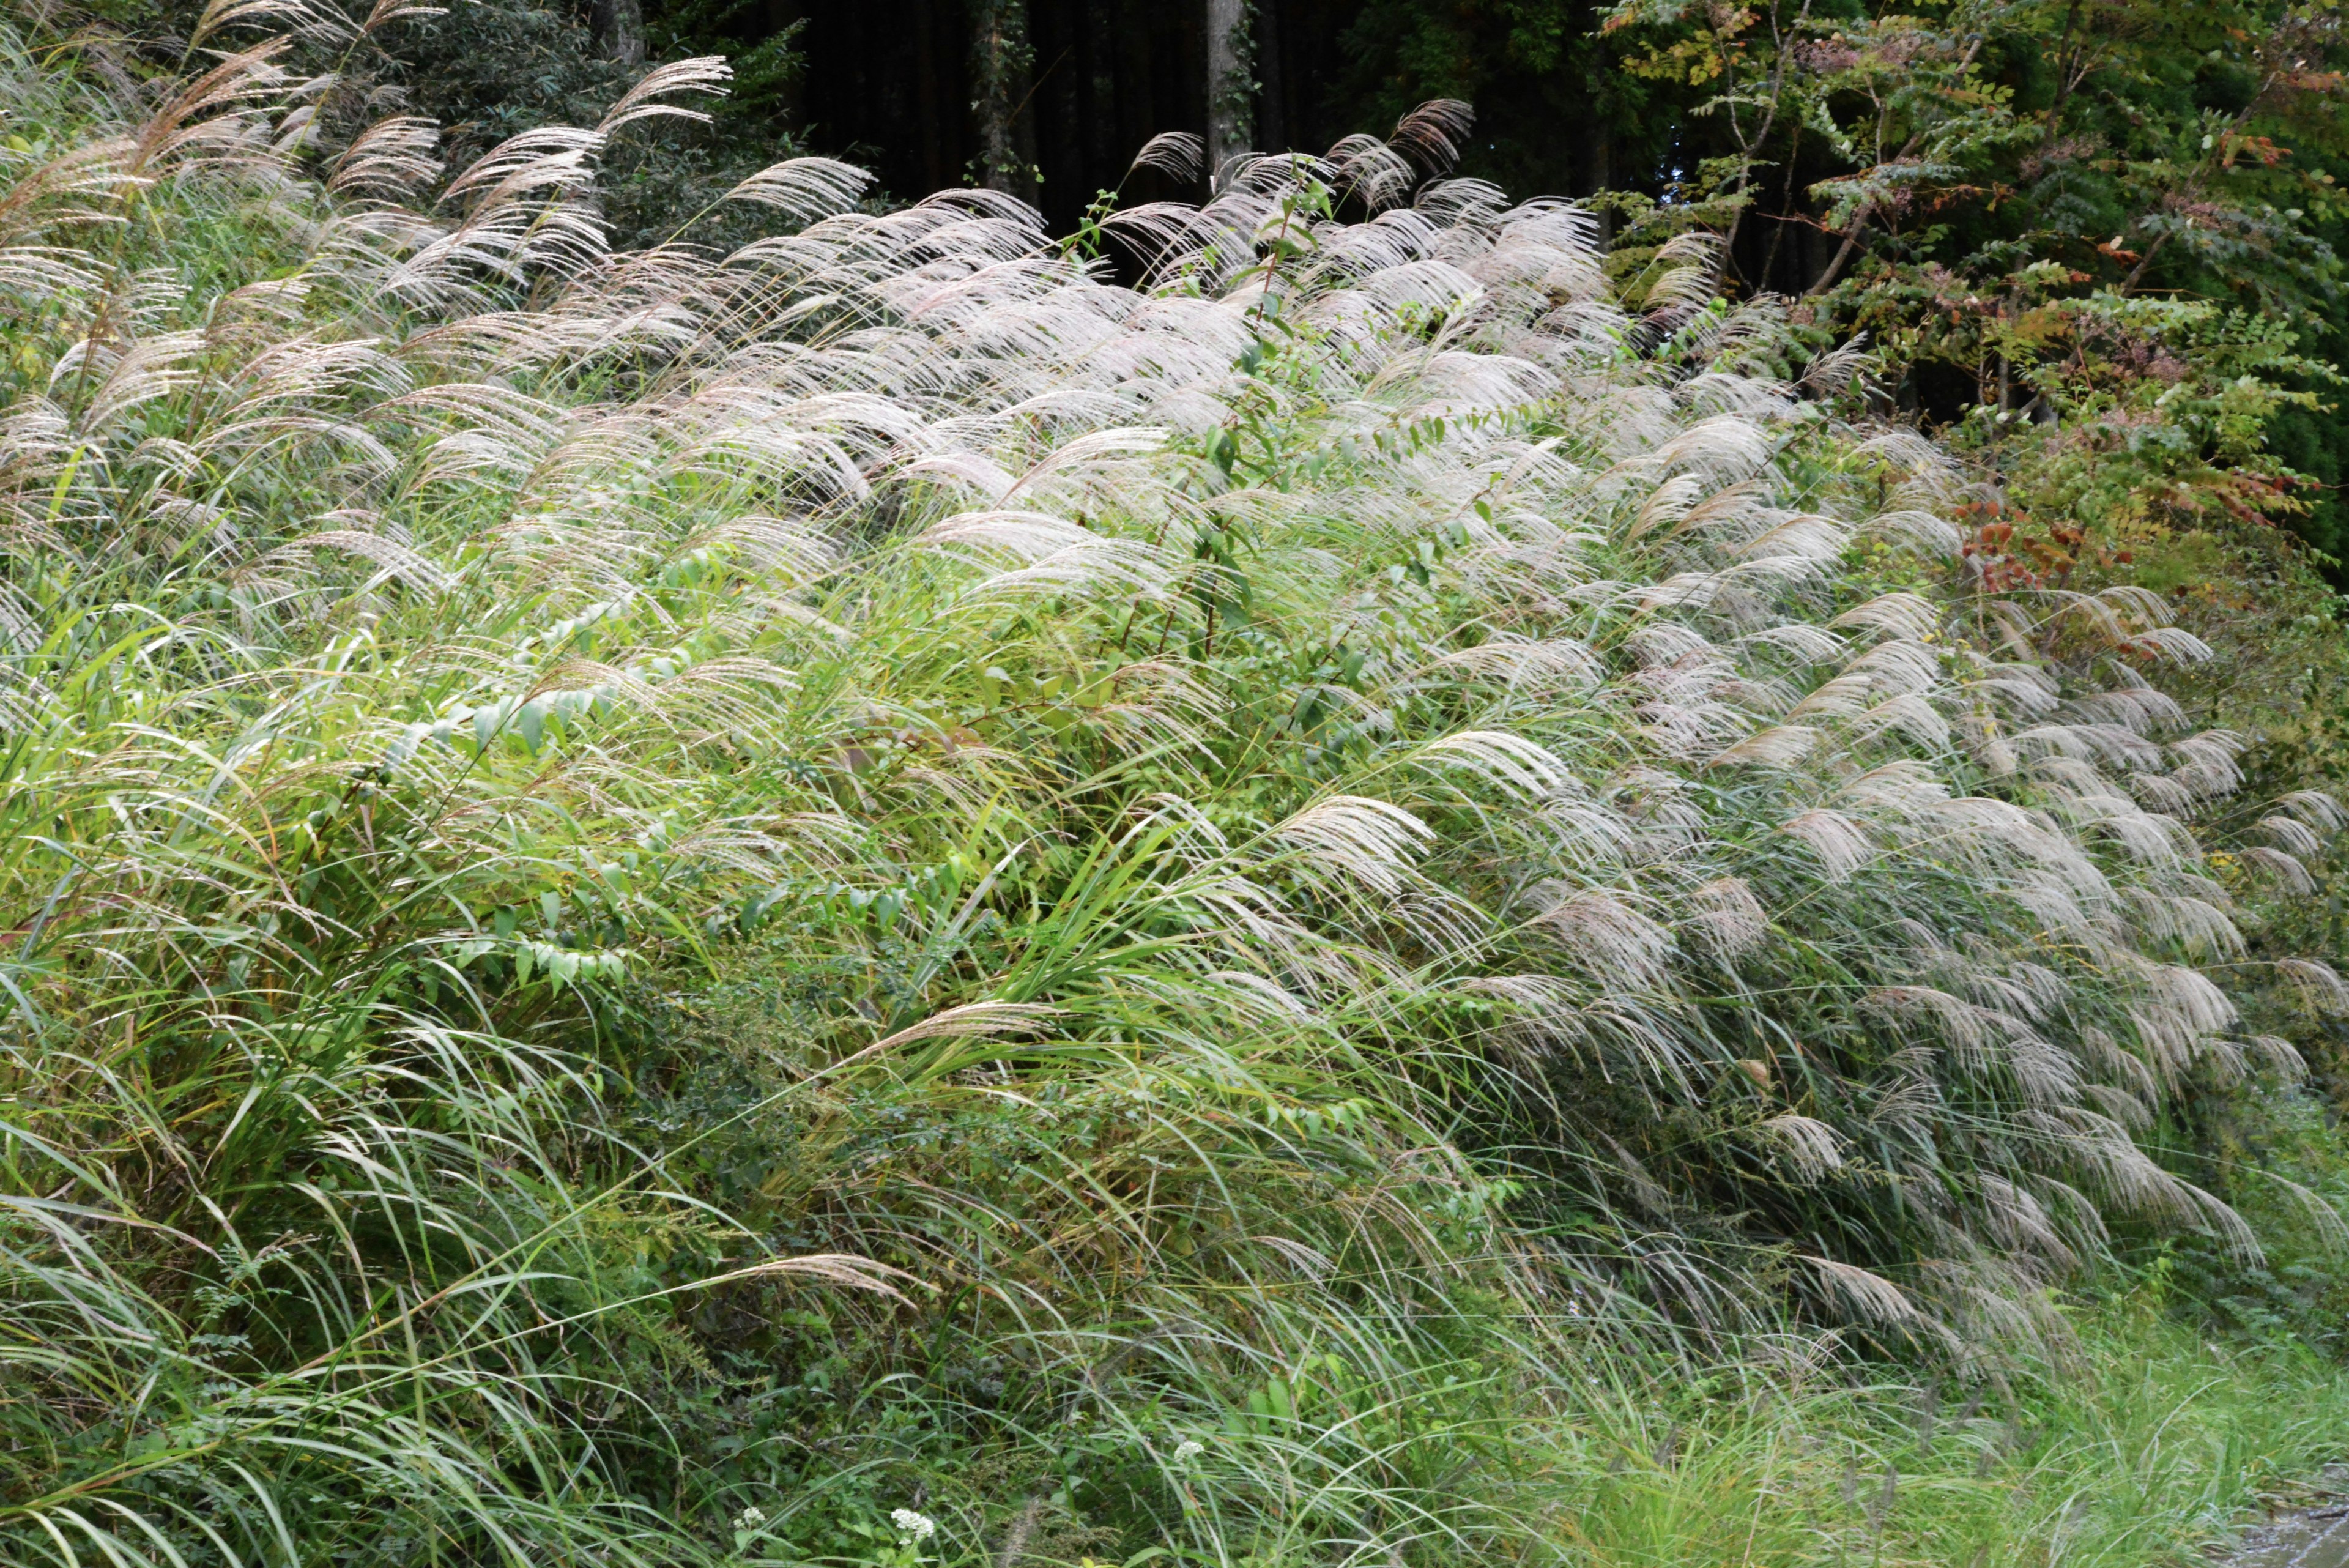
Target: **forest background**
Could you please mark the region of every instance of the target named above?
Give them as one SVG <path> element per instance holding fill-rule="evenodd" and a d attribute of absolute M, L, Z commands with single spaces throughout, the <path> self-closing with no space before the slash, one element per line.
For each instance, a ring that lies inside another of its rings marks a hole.
<path fill-rule="evenodd" d="M 724 52 L 738 76 L 711 130 L 676 137 L 615 178 L 609 197 L 622 234 L 665 234 L 710 206 L 723 179 L 794 149 L 849 158 L 899 198 L 970 182 L 1032 201 L 1056 233 L 1074 230 L 1106 191 L 1136 201 L 1205 192 L 1130 162 L 1162 130 L 1206 131 L 1210 163 L 1240 150 L 1322 149 L 1437 98 L 1475 107 L 1459 169 L 1513 194 L 1577 197 L 1604 213 L 1617 274 L 1634 280 L 1672 234 L 1700 229 L 1725 239 L 1724 287 L 1787 296 L 1824 345 L 1865 333 L 1889 404 L 1995 448 L 2002 467 L 2028 467 L 1982 419 L 2183 427 L 2216 468 L 2147 453 L 2141 427 L 2116 472 L 2091 483 L 2075 464 L 2018 504 L 2067 516 L 2035 532 L 2024 517 L 2013 559 L 2062 571 L 2072 524 L 2164 536 L 2218 516 L 2281 528 L 2316 547 L 2320 569 L 2349 551 L 2349 515 L 2337 500 L 2349 432 L 2326 389 L 2348 348 L 2338 294 L 2349 158 L 2338 10 L 2328 5 L 2047 0 L 1913 7 L 1638 0 L 1613 8 L 1566 0 L 1208 0 L 1190 5 L 1068 0 L 885 0 L 850 6 L 740 0 L 608 0 L 574 10 L 486 0 L 422 27 L 408 65 L 419 105 L 481 145 L 551 117 L 580 118 L 635 60 Z M 2160 592 L 2221 593 L 2207 541 L 2149 573 Z M 2184 487 L 2145 483 L 2147 463 L 2180 471 Z"/>

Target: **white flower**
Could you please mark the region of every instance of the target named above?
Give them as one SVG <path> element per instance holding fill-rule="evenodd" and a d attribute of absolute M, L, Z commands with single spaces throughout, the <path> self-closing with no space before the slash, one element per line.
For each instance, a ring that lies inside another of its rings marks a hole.
<path fill-rule="evenodd" d="M 1200 1441 L 1186 1438 L 1174 1449 L 1173 1456 L 1175 1464 L 1185 1464 L 1204 1454 L 1205 1447 Z"/>
<path fill-rule="evenodd" d="M 746 1531 L 754 1529 L 765 1522 L 766 1517 L 762 1510 L 755 1506 L 748 1506 L 732 1521 L 736 1528 Z"/>
<path fill-rule="evenodd" d="M 894 1525 L 909 1542 L 917 1542 L 928 1540 L 937 1532 L 935 1521 L 913 1510 L 901 1508 L 892 1511 L 891 1519 Z"/>

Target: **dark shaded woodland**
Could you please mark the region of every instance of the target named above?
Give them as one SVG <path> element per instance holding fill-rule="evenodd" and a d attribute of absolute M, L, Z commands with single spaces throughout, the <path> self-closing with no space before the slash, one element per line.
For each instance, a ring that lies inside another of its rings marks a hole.
<path fill-rule="evenodd" d="M 1475 108 L 1455 170 L 1514 198 L 1575 197 L 1594 212 L 1612 273 L 1639 298 L 1674 244 L 1717 251 L 1719 285 L 1733 298 L 1777 294 L 1818 347 L 1864 340 L 1889 404 L 1941 429 L 1973 417 L 2063 421 L 2115 432 L 2118 446 L 2047 491 L 2047 505 L 2095 511 L 2101 528 L 2281 527 L 2334 556 L 2348 556 L 2349 431 L 2328 388 L 2345 357 L 2341 263 L 2349 150 L 2340 15 L 2288 0 L 2019 0 L 1995 6 L 1661 0 L 487 0 L 413 26 L 392 69 L 467 157 L 533 124 L 586 122 L 650 61 L 724 55 L 734 75 L 714 124 L 632 130 L 605 163 L 601 198 L 622 242 L 739 243 L 752 232 L 726 216 L 725 191 L 750 171 L 803 151 L 836 156 L 875 171 L 880 202 L 981 183 L 1033 202 L 1054 234 L 1072 234 L 1104 192 L 1122 203 L 1206 196 L 1131 161 L 1159 132 L 1202 135 L 1212 165 L 1245 150 L 1320 151 L 1441 98 Z M 2274 389 L 2246 402 L 2242 377 Z"/>
<path fill-rule="evenodd" d="M 749 6 L 733 14 L 743 36 L 791 34 L 804 65 L 790 88 L 789 119 L 810 145 L 870 164 L 891 192 L 912 194 L 963 183 L 981 159 L 985 139 L 967 0 L 881 0 L 854 5 L 779 0 L 753 25 Z M 1205 9 L 1143 0 L 1035 0 L 1025 8 L 1030 58 L 1009 119 L 1018 157 L 1042 176 L 1030 188 L 1055 228 L 1072 227 L 1098 191 L 1119 186 L 1137 149 L 1160 130 L 1204 128 L 1209 114 Z M 1248 96 L 1260 147 L 1320 149 L 1358 126 L 1348 97 L 1347 30 L 1361 7 L 1349 0 L 1293 0 L 1255 8 L 1256 91 Z"/>
<path fill-rule="evenodd" d="M 1796 296 L 1826 288 L 1862 260 L 2013 270 L 2042 259 L 2140 290 L 2176 286 L 2322 324 L 2333 277 L 2344 126 L 2324 62 L 2339 45 L 2337 18 L 2276 5 L 2042 2 L 1986 10 L 1869 5 L 1850 0 L 1777 7 L 1637 0 L 1611 7 L 1587 0 L 650 0 L 639 23 L 612 18 L 639 0 L 600 0 L 591 20 L 603 53 L 626 57 L 645 47 L 610 30 L 638 27 L 656 55 L 705 50 L 762 58 L 748 104 L 768 145 L 786 142 L 868 164 L 899 198 L 977 181 L 1025 195 L 1066 232 L 1154 133 L 1205 130 L 1214 150 L 1323 150 L 1346 133 L 1384 130 L 1413 105 L 1437 96 L 1472 102 L 1479 120 L 1460 168 L 1517 196 L 1618 194 L 1609 224 L 1661 203 L 1727 237 L 1733 282 Z M 1124 197 L 1185 195 L 1146 175 Z"/>

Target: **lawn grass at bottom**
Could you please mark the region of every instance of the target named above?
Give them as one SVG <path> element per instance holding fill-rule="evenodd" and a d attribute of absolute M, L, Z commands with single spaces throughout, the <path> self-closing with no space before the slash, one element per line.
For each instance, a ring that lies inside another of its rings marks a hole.
<path fill-rule="evenodd" d="M 1806 1376 L 1798 1355 L 1723 1374 L 1716 1385 L 1666 1397 L 1656 1389 L 1613 1385 L 1561 1440 L 1556 1532 L 1570 1563 L 1595 1565 L 1791 1564 L 1949 1565 L 1953 1568 L 2125 1568 L 2189 1562 L 2276 1500 L 2291 1498 L 2349 1450 L 2349 1372 L 2288 1340 L 2255 1345 L 2211 1339 L 2142 1287 L 2063 1309 L 2076 1341 L 2055 1364 L 1974 1382 L 1849 1384 L 1824 1367 Z"/>

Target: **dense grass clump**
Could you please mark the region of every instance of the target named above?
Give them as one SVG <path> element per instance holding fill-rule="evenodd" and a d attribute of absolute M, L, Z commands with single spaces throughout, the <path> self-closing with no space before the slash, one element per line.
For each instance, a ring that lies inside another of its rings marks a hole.
<path fill-rule="evenodd" d="M 2230 907 L 2302 869 L 2341 818 L 2328 797 L 2237 803 L 2239 736 L 2191 729 L 2154 678 L 2205 651 L 2141 592 L 1989 592 L 1955 556 L 1970 482 L 1925 441 L 1837 414 L 1850 355 L 1798 363 L 1776 306 L 1713 297 L 1714 255 L 1684 241 L 1619 306 L 1581 211 L 1442 178 L 1459 121 L 1444 104 L 1319 158 L 1255 161 L 1206 207 L 1114 211 L 1070 241 L 985 191 L 866 213 L 856 170 L 798 159 L 736 191 L 777 233 L 731 254 L 609 251 L 595 199 L 608 139 L 724 77 L 711 60 L 657 69 L 594 130 L 533 130 L 449 176 L 431 125 L 394 115 L 337 143 L 308 111 L 333 86 L 213 36 L 183 75 L 141 80 L 92 37 L 1 31 L 0 524 L 0 1557 L 63 1564 L 1070 1561 L 1167 1550 L 1217 1563 L 1640 1560 L 1591 1522 L 1690 1450 L 1648 1428 L 1686 1367 L 1763 1355 L 1798 1384 L 1858 1346 L 1937 1369 L 1989 1463 L 2025 1444 L 2012 1369 L 2073 1340 L 2046 1291 L 2106 1254 L 2113 1228 L 2189 1231 L 2249 1258 L 2251 1231 L 2139 1141 L 2189 1096 L 2292 1075 L 2292 1019 L 2342 989 L 2320 965 L 2247 963 Z M 1769 1560 L 1857 1539 L 1772 1515 Z M 1696 1390 L 1689 1421 L 1780 1374 Z"/>

